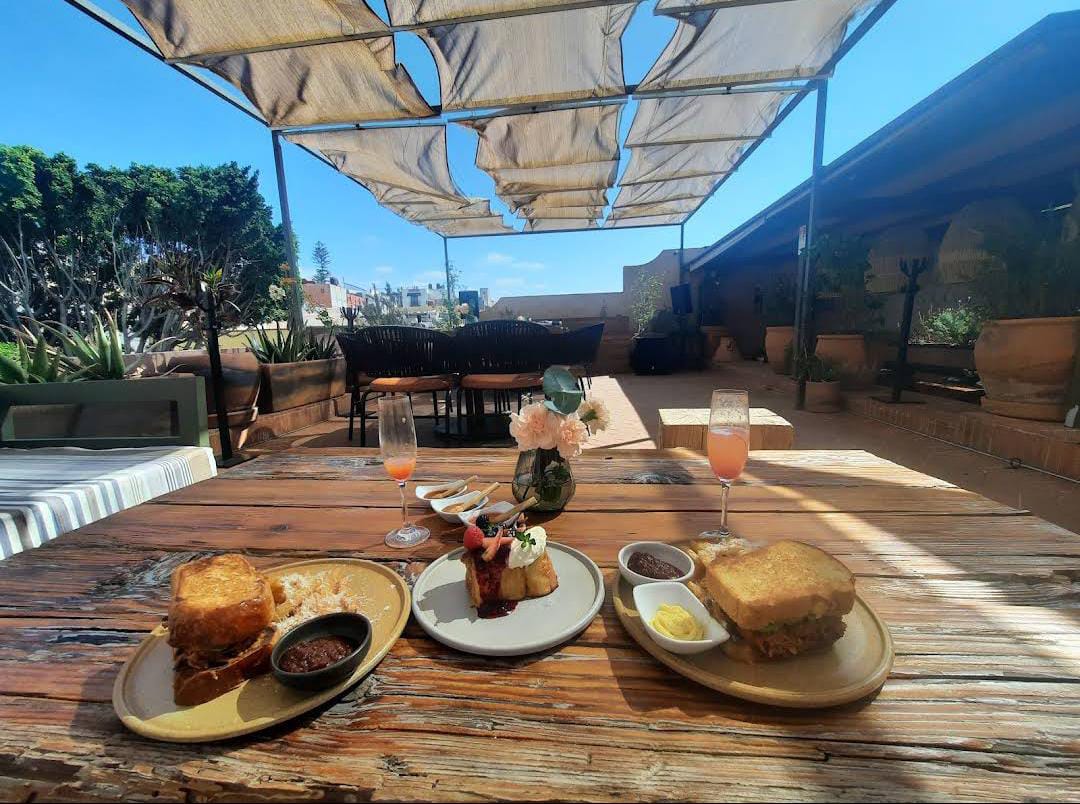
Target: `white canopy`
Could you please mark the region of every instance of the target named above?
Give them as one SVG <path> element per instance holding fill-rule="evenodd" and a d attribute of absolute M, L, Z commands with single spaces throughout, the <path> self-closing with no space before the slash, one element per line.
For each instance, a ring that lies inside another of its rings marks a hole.
<path fill-rule="evenodd" d="M 748 92 L 731 95 L 714 95 L 680 96 L 641 100 L 625 144 L 629 147 L 645 145 L 680 144 L 722 140 L 753 140 L 761 136 L 775 118 L 781 104 L 792 92 Z"/>

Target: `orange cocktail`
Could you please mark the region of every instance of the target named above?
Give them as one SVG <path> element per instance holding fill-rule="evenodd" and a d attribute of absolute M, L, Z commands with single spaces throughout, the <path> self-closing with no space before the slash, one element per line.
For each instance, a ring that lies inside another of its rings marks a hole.
<path fill-rule="evenodd" d="M 707 439 L 707 451 L 711 468 L 718 479 L 729 483 L 739 477 L 745 466 L 749 452 L 748 434 L 743 428 L 733 427 L 718 427 L 709 429 Z"/>
<path fill-rule="evenodd" d="M 416 461 L 415 456 L 400 456 L 398 457 L 391 457 L 384 459 L 384 467 L 389 476 L 400 483 L 402 483 L 410 479 L 415 469 Z"/>

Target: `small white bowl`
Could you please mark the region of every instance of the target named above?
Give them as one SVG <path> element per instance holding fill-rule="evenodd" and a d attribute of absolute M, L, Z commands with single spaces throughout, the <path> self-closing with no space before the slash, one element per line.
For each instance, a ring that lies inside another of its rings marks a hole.
<path fill-rule="evenodd" d="M 666 581 L 639 585 L 633 589 L 634 602 L 646 631 L 653 640 L 664 649 L 676 654 L 689 655 L 702 653 L 721 644 L 729 639 L 729 632 L 709 614 L 705 607 L 686 586 L 678 582 Z M 682 606 L 704 627 L 705 640 L 677 640 L 661 634 L 652 627 L 651 621 L 662 604 L 672 604 Z"/>
<path fill-rule="evenodd" d="M 618 555 L 618 562 L 621 575 L 629 583 L 633 586 L 671 581 L 683 583 L 689 580 L 693 576 L 695 568 L 693 559 L 681 549 L 665 543 L 652 541 L 642 541 L 628 544 L 621 549 Z M 673 579 L 656 579 L 641 575 L 629 569 L 627 562 L 635 552 L 644 552 L 668 563 L 683 571 L 682 575 Z"/>
<path fill-rule="evenodd" d="M 476 492 L 467 492 L 465 493 L 444 499 L 434 500 L 430 501 L 432 509 L 444 520 L 453 524 L 459 524 L 461 521 L 461 513 L 454 513 L 448 512 L 445 509 L 455 504 L 463 502 L 465 499 Z M 463 513 L 471 513 L 476 512 L 488 504 L 490 497 L 484 496 L 478 500 L 477 506 Z"/>
<path fill-rule="evenodd" d="M 415 496 L 419 499 L 433 507 L 433 503 L 439 501 L 435 499 L 427 499 L 426 495 L 433 492 L 445 489 L 459 482 L 455 480 L 445 482 L 436 484 L 425 484 L 415 486 Z M 468 492 L 468 484 L 467 483 L 455 497 Z M 450 498 L 441 498 L 445 500 Z"/>
<path fill-rule="evenodd" d="M 478 509 L 472 509 L 468 511 L 457 515 L 462 523 L 467 526 L 473 524 L 474 520 L 482 514 L 490 515 L 506 512 L 515 506 L 507 501 L 500 501 Z M 513 523 L 520 515 L 520 513 L 506 522 L 500 524 L 505 526 Z"/>

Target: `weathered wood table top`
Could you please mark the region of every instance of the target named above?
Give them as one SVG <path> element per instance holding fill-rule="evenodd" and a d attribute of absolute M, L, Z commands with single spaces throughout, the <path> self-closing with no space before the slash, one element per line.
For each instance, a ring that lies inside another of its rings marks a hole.
<path fill-rule="evenodd" d="M 832 551 L 858 575 L 858 588 L 890 625 L 897 650 L 894 672 L 878 694 L 855 704 L 818 712 L 774 709 L 717 694 L 673 674 L 638 647 L 620 626 L 609 598 L 619 546 L 637 539 L 681 540 L 717 524 L 720 491 L 702 457 L 676 452 L 594 451 L 573 463 L 579 489 L 568 510 L 544 523 L 553 538 L 583 550 L 600 564 L 610 584 L 602 614 L 575 640 L 537 656 L 499 660 L 460 654 L 430 640 L 413 623 L 374 673 L 344 697 L 289 724 L 231 742 L 194 746 L 153 743 L 126 731 L 111 710 L 111 688 L 119 667 L 167 608 L 169 573 L 179 564 L 207 551 L 244 551 L 261 567 L 317 556 L 360 556 L 388 563 L 411 580 L 431 560 L 459 544 L 461 532 L 426 514 L 434 538 L 407 554 L 384 547 L 382 538 L 399 519 L 397 489 L 385 476 L 374 449 L 309 449 L 260 457 L 213 479 L 106 519 L 0 564 L 0 800 L 143 799 L 732 799 L 871 800 L 1064 799 L 1080 797 L 1080 537 L 1028 514 L 860 451 L 756 452 L 732 495 L 732 528 L 755 541 L 800 538 Z M 418 479 L 448 478 L 469 473 L 509 482 L 516 453 L 506 450 L 421 450 Z"/>

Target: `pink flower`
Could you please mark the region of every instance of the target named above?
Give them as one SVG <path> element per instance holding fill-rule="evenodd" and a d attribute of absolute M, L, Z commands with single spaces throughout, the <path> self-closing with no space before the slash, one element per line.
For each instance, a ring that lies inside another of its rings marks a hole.
<path fill-rule="evenodd" d="M 560 420 L 557 427 L 557 446 L 560 456 L 565 459 L 569 459 L 578 456 L 589 437 L 589 431 L 586 425 L 578 418 L 575 413 Z"/>
<path fill-rule="evenodd" d="M 541 401 L 525 406 L 519 414 L 511 413 L 510 433 L 516 440 L 521 451 L 537 449 L 552 449 L 556 447 L 559 419 Z"/>

